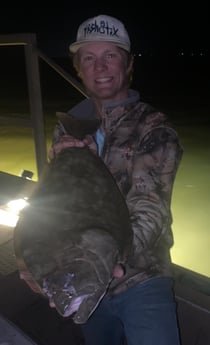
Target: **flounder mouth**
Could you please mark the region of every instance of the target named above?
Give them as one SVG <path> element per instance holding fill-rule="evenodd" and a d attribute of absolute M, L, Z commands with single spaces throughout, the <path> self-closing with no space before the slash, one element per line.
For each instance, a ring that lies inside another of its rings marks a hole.
<path fill-rule="evenodd" d="M 57 300 L 56 302 L 56 297 L 53 301 L 56 309 L 61 316 L 66 317 L 72 316 L 73 314 L 77 312 L 82 302 L 90 296 L 88 295 L 81 295 L 83 296 L 72 297 L 72 298 L 71 302 L 68 297 L 68 299 L 65 299 L 60 303 L 59 304 Z"/>
<path fill-rule="evenodd" d="M 94 295 L 95 291 L 97 291 L 96 287 L 92 285 L 86 286 L 86 291 L 77 291 L 73 285 L 65 284 L 61 287 L 53 284 L 49 284 L 48 278 L 43 280 L 42 290 L 45 296 L 49 299 L 51 306 L 53 306 L 62 317 L 67 317 L 71 316 L 75 313 L 76 320 L 85 319 L 85 322 L 89 315 L 89 310 L 87 313 L 88 308 L 85 307 L 86 303 L 86 300 L 91 300 Z M 82 304 L 82 316 L 81 318 L 80 308 Z M 88 316 L 86 318 L 86 312 Z"/>
<path fill-rule="evenodd" d="M 96 292 L 89 293 L 80 295 L 72 295 L 68 293 L 64 292 L 56 292 L 50 299 L 58 313 L 63 317 L 68 317 L 72 316 L 74 322 L 78 324 L 85 323 L 96 308 L 100 301 L 103 297 L 107 289 L 101 289 Z"/>
<path fill-rule="evenodd" d="M 73 315 L 73 321 L 76 323 L 85 323 L 97 306 L 102 297 L 105 293 L 107 289 L 109 276 L 106 271 L 106 279 L 102 280 L 98 275 L 93 264 L 84 260 L 78 260 L 70 263 L 66 269 L 66 270 L 55 271 L 40 279 L 40 285 L 45 296 L 49 299 L 51 306 L 53 306 L 62 317 L 68 317 Z"/>

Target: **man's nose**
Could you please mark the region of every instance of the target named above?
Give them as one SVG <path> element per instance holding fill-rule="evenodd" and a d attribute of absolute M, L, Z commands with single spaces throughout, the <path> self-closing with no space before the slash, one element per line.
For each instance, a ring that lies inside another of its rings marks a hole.
<path fill-rule="evenodd" d="M 95 69 L 102 70 L 105 68 L 107 68 L 107 66 L 106 62 L 104 58 L 97 58 L 95 61 Z"/>

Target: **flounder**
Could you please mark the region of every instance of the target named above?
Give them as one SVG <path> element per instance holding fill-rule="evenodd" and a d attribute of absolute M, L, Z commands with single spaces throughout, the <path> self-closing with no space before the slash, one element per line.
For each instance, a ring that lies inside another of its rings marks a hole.
<path fill-rule="evenodd" d="M 75 323 L 85 323 L 96 308 L 107 291 L 113 278 L 113 272 L 117 263 L 125 263 L 131 251 L 132 239 L 132 233 L 128 211 L 125 200 L 120 191 L 113 177 L 102 160 L 87 147 L 81 148 L 74 147 L 64 149 L 51 161 L 47 164 L 46 168 L 29 200 L 29 205 L 22 211 L 14 232 L 14 244 L 17 260 L 23 260 L 28 270 L 40 287 L 43 293 L 55 306 L 60 315 L 66 317 L 71 316 Z M 95 131 L 98 123 L 72 119 L 70 115 L 60 113 L 58 117 L 67 132 L 80 139 L 87 134 L 91 134 Z"/>

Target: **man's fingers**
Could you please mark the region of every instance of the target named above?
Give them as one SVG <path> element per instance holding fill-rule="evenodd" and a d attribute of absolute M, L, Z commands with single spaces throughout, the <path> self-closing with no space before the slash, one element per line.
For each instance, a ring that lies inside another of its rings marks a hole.
<path fill-rule="evenodd" d="M 74 138 L 71 136 L 65 135 L 61 137 L 60 136 L 59 142 L 56 143 L 52 145 L 49 151 L 49 158 L 51 159 L 56 155 L 60 153 L 63 149 L 70 147 L 84 147 L 86 144 L 82 141 Z"/>
<path fill-rule="evenodd" d="M 119 265 L 116 265 L 114 269 L 113 276 L 116 278 L 121 278 L 124 274 L 125 273 L 124 269 L 122 265 L 118 264 Z"/>

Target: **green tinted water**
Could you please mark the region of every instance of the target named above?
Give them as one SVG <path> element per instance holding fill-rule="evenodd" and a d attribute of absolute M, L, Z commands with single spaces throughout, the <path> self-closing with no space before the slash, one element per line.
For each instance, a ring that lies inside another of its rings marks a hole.
<path fill-rule="evenodd" d="M 192 126 L 180 125 L 178 129 L 184 150 L 183 158 L 175 182 L 172 201 L 174 244 L 171 253 L 173 262 L 199 273 L 210 277 L 210 183 L 210 149 L 209 130 L 208 125 L 201 124 Z M 35 150 L 33 140 L 33 133 L 30 129 L 11 126 L 0 126 L 0 170 L 13 174 L 19 175 L 23 169 L 34 171 L 34 180 L 37 180 L 37 173 L 35 159 Z M 47 143 L 48 150 L 50 145 L 55 120 L 52 116 L 46 123 Z"/>

